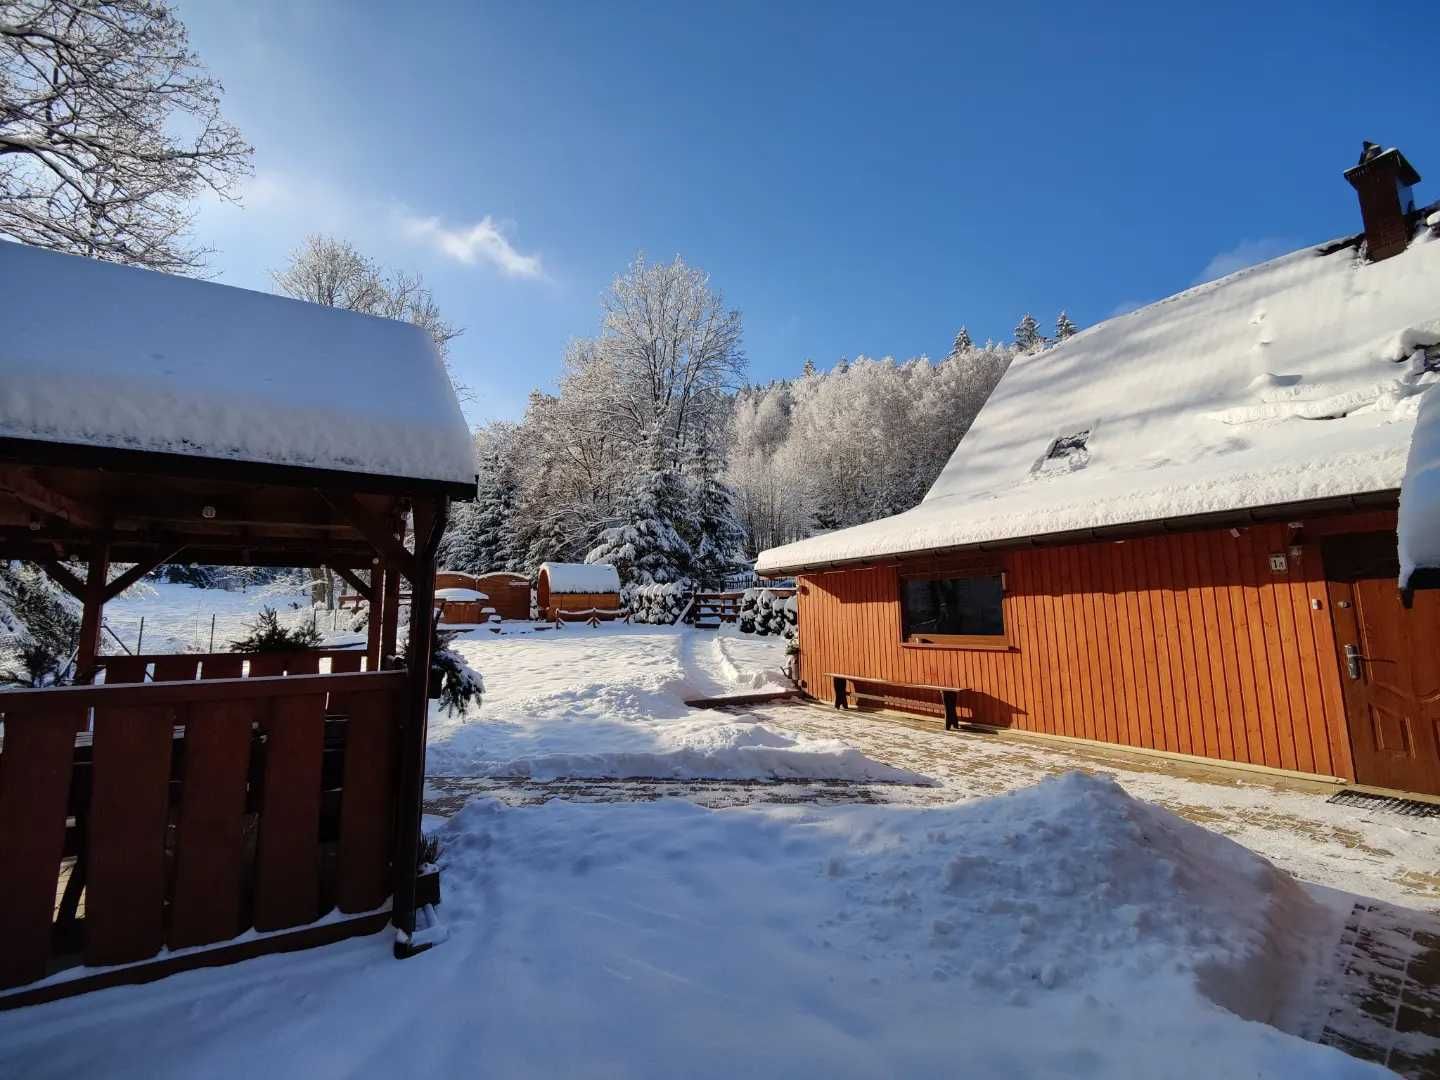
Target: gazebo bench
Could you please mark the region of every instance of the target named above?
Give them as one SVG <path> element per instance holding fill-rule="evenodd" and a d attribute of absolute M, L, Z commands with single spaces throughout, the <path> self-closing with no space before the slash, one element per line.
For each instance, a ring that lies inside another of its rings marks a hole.
<path fill-rule="evenodd" d="M 886 679 L 839 673 L 827 673 L 827 677 L 832 680 L 835 709 L 849 709 L 847 683 L 880 685 L 938 693 L 941 698 L 946 730 L 957 730 L 961 727 L 958 712 L 958 696 L 966 688 L 917 683 L 909 683 Z M 883 695 L 861 693 L 857 688 L 855 698 L 870 697 L 882 697 Z"/>

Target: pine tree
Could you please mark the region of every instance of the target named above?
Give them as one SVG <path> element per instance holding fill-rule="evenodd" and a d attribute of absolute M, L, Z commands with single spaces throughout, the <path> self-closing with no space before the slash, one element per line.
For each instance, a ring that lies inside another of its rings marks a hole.
<path fill-rule="evenodd" d="M 1063 309 L 1057 317 L 1056 326 L 1056 337 L 1058 341 L 1063 341 L 1075 335 L 1079 330 L 1071 320 Z"/>
<path fill-rule="evenodd" d="M 693 495 L 695 536 L 691 540 L 693 559 L 691 574 L 700 588 L 717 590 L 723 587 L 725 579 L 743 563 L 745 533 L 736 515 L 733 492 L 720 478 L 721 460 L 708 447 L 700 446 L 692 451 L 689 471 Z"/>
<path fill-rule="evenodd" d="M 0 685 L 11 683 L 33 686 L 45 685 L 59 678 L 72 652 L 79 633 L 79 623 L 74 604 L 39 568 L 27 563 L 0 561 Z"/>
<path fill-rule="evenodd" d="M 458 502 L 451 507 L 450 517 L 438 553 L 438 565 L 444 569 L 476 574 L 483 573 L 490 569 L 490 553 L 482 537 L 480 527 L 480 504 L 476 502 Z"/>
<path fill-rule="evenodd" d="M 623 494 L 615 523 L 601 530 L 585 559 L 586 563 L 607 563 L 615 566 L 626 586 L 676 582 L 689 578 L 695 556 L 685 536 L 697 533 L 688 485 L 674 464 L 674 456 L 657 427 L 645 441 L 632 483 Z"/>
<path fill-rule="evenodd" d="M 806 358 L 802 370 L 802 374 L 807 377 L 816 375 L 817 370 L 812 358 Z"/>
<path fill-rule="evenodd" d="M 1034 352 L 1044 345 L 1044 339 L 1038 331 L 1038 324 L 1033 315 L 1026 313 L 1014 331 L 1015 346 L 1023 352 Z"/>
<path fill-rule="evenodd" d="M 848 372 L 850 368 L 850 363 L 848 358 L 842 357 L 835 366 L 834 371 L 837 374 L 844 374 Z"/>
<path fill-rule="evenodd" d="M 968 332 L 968 327 L 962 326 L 957 333 L 954 339 L 951 352 L 952 356 L 960 355 L 973 349 L 973 342 Z"/>
<path fill-rule="evenodd" d="M 515 530 L 515 522 L 518 486 L 513 470 L 498 449 L 487 454 L 482 466 L 480 491 L 476 504 L 476 524 L 479 546 L 487 556 L 488 564 L 481 572 L 496 570 L 516 571 L 522 562 Z"/>

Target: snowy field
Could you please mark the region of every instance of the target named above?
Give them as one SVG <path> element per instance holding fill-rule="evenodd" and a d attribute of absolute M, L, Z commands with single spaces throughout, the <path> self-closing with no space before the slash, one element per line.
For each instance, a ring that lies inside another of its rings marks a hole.
<path fill-rule="evenodd" d="M 883 802 L 765 803 L 711 809 L 687 798 L 609 801 L 557 797 L 530 804 L 480 797 L 438 824 L 448 941 L 409 962 L 392 961 L 388 934 L 0 1014 L 0 1075 L 24 1076 L 569 1076 L 1327 1077 L 1389 1074 L 1293 1034 L 1314 1034 L 1325 994 L 1315 983 L 1331 957 L 1347 904 L 1330 891 L 1307 889 L 1243 846 L 1130 795 L 1111 779 L 1071 772 L 995 797 L 973 797 L 947 777 L 929 778 L 924 755 L 887 761 L 855 740 L 781 721 L 784 706 L 744 715 L 687 709 L 685 698 L 779 685 L 780 642 L 662 627 L 476 632 L 458 643 L 488 682 L 480 713 L 432 720 L 430 759 L 434 782 L 536 785 L 558 777 L 736 781 L 846 780 Z M 1173 776 L 1165 793 L 1205 786 Z"/>
<path fill-rule="evenodd" d="M 182 584 L 143 581 L 105 605 L 105 623 L 131 652 L 157 653 L 210 651 L 213 616 L 215 651 L 224 651 L 229 642 L 245 635 L 262 607 L 274 607 L 282 625 L 291 627 L 313 619 L 328 644 L 364 638 L 350 631 L 351 611 L 312 611 L 308 594 L 286 585 L 253 586 L 245 590 L 205 589 Z M 108 633 L 102 636 L 102 651 L 109 653 L 124 651 Z"/>

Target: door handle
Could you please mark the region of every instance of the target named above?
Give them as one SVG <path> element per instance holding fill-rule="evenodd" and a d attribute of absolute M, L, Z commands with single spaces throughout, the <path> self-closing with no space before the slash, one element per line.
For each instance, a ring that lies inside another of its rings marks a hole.
<path fill-rule="evenodd" d="M 1361 661 L 1368 659 L 1360 654 L 1356 645 L 1352 644 L 1346 644 L 1343 649 L 1349 677 L 1353 680 L 1359 680 L 1362 676 Z"/>

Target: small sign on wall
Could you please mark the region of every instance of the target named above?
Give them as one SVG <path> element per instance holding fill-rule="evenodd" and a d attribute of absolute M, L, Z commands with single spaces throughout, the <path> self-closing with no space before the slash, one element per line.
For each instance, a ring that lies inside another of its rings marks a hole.
<path fill-rule="evenodd" d="M 1288 572 L 1288 562 L 1286 554 L 1282 552 L 1280 553 L 1273 553 L 1269 555 L 1269 567 L 1272 573 L 1282 574 Z"/>

